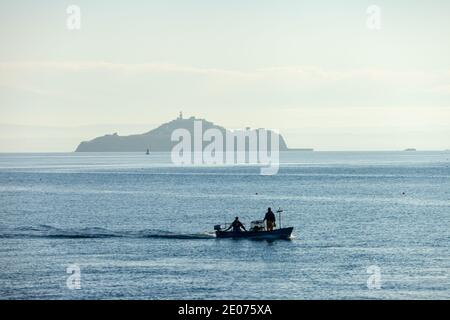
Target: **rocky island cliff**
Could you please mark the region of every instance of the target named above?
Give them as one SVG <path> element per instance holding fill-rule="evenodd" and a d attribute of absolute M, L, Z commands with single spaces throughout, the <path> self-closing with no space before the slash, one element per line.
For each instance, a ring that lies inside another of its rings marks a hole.
<path fill-rule="evenodd" d="M 86 141 L 81 142 L 74 152 L 144 152 L 149 149 L 152 152 L 170 152 L 174 146 L 179 142 L 171 140 L 171 136 L 175 129 L 186 129 L 193 135 L 195 122 L 201 121 L 203 132 L 209 129 L 213 128 L 217 129 L 225 135 L 228 130 L 223 127 L 215 124 L 204 119 L 200 119 L 193 117 L 184 119 L 181 114 L 178 118 L 169 122 L 163 124 L 152 130 L 142 134 L 123 136 L 118 135 L 117 133 L 109 134 Z M 283 137 L 279 134 L 279 151 L 290 151 Z M 294 149 L 297 150 L 310 151 L 313 149 Z M 269 130 L 267 131 L 271 134 L 276 134 Z M 204 146 L 208 144 L 208 142 L 204 142 Z"/>

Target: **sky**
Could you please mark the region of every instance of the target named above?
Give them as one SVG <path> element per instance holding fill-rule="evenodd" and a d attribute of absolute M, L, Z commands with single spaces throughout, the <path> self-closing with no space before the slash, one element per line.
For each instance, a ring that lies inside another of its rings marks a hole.
<path fill-rule="evenodd" d="M 319 150 L 402 150 L 406 148 L 425 150 L 450 150 L 450 1 L 331 1 L 205 0 L 125 1 L 76 0 L 66 1 L 6 1 L 0 0 L 0 152 L 71 152 L 79 142 L 116 131 L 121 135 L 142 133 L 175 118 L 181 109 L 185 115 L 203 118 L 228 128 L 263 127 L 280 131 L 290 147 L 309 147 Z M 80 30 L 69 30 L 67 9 L 71 4 L 80 7 Z M 374 5 L 380 9 L 379 29 L 370 28 L 368 8 Z"/>

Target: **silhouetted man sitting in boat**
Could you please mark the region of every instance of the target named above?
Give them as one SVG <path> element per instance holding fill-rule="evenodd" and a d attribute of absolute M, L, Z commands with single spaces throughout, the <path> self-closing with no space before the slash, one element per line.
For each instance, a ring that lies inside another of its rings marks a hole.
<path fill-rule="evenodd" d="M 275 222 L 276 220 L 275 215 L 272 211 L 270 207 L 269 207 L 267 212 L 265 215 L 264 221 L 266 221 L 267 225 L 267 231 L 273 231 L 274 225 L 275 227 Z"/>
<path fill-rule="evenodd" d="M 233 228 L 233 232 L 241 232 L 241 228 L 245 231 L 247 231 L 244 226 L 239 220 L 239 217 L 235 217 L 235 219 L 231 224 L 225 231 L 227 231 L 232 228 Z"/>

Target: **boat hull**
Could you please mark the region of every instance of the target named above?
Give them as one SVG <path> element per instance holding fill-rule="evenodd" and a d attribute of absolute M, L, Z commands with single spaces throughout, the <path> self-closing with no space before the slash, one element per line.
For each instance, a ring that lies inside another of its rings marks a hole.
<path fill-rule="evenodd" d="M 216 231 L 216 238 L 228 238 L 239 239 L 243 238 L 252 239 L 271 240 L 278 239 L 290 239 L 293 229 L 293 227 L 286 228 L 276 229 L 272 231 L 249 231 L 245 232 L 245 231 L 241 232 L 223 231 Z"/>

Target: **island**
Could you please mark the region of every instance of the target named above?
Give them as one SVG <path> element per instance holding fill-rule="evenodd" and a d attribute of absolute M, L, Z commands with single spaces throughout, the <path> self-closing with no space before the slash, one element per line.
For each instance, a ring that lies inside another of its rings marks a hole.
<path fill-rule="evenodd" d="M 156 128 L 145 133 L 125 136 L 121 136 L 116 133 L 110 134 L 95 138 L 89 141 L 84 141 L 79 144 L 75 152 L 149 152 L 170 152 L 178 142 L 170 140 L 172 133 L 177 129 L 186 129 L 193 135 L 195 122 L 201 121 L 203 132 L 209 129 L 218 129 L 224 136 L 228 130 L 221 126 L 217 125 L 212 122 L 194 117 L 186 118 L 181 114 L 175 119 L 163 124 Z M 313 149 L 307 148 L 302 148 L 292 149 L 288 148 L 283 136 L 279 135 L 279 151 L 313 151 Z M 203 147 L 207 146 L 208 142 L 203 142 Z M 272 131 L 266 130 L 272 134 L 278 135 Z M 245 130 L 251 130 L 249 127 Z M 260 128 L 255 131 L 264 129 Z M 270 138 L 269 143 L 270 146 Z"/>

